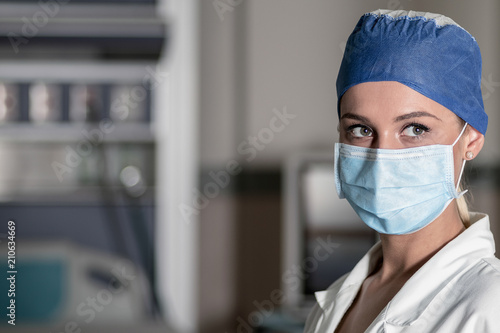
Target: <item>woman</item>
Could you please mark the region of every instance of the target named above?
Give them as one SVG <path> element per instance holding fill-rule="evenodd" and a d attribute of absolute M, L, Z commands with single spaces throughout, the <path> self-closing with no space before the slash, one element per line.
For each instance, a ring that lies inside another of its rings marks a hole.
<path fill-rule="evenodd" d="M 476 157 L 483 145 L 487 124 L 481 93 L 481 57 L 475 38 L 449 18 L 432 13 L 379 10 L 362 16 L 348 41 L 337 81 L 340 141 L 335 148 L 335 170 L 339 197 L 345 197 L 364 222 L 380 234 L 380 240 L 351 271 L 324 291 L 316 293 L 318 303 L 309 315 L 305 332 L 351 333 L 366 332 L 500 332 L 500 261 L 494 257 L 494 244 L 487 215 L 469 212 L 459 185 L 465 162 Z"/>

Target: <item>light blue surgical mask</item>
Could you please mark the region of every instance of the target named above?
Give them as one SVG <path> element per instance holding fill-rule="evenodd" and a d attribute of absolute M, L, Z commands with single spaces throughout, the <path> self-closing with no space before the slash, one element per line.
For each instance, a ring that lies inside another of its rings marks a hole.
<path fill-rule="evenodd" d="M 382 234 L 409 234 L 424 228 L 437 218 L 453 200 L 463 195 L 466 191 L 458 192 L 458 187 L 454 181 L 454 169 L 453 148 L 463 133 L 467 125 L 466 123 L 459 136 L 452 145 L 433 145 L 402 149 L 378 149 L 366 148 L 340 143 L 335 143 L 335 175 L 337 192 L 340 198 L 346 198 L 361 219 L 371 228 Z M 465 164 L 464 159 L 458 181 L 459 184 Z"/>

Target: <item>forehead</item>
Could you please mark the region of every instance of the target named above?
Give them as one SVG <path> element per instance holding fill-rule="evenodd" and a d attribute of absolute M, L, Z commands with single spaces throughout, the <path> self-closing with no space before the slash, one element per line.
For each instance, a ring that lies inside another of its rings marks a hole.
<path fill-rule="evenodd" d="M 454 113 L 442 105 L 401 83 L 393 81 L 379 81 L 362 83 L 349 88 L 341 98 L 340 105 L 341 116 L 348 112 L 357 114 L 371 118 L 394 118 L 409 113 L 419 111 L 425 111 L 445 121 L 452 121 L 458 118 Z"/>

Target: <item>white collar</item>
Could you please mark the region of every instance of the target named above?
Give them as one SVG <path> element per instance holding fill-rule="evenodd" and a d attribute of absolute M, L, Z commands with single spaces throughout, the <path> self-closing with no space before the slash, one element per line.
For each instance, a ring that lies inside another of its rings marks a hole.
<path fill-rule="evenodd" d="M 486 214 L 470 213 L 472 225 L 454 239 L 447 244 L 421 267 L 404 285 L 384 309 L 379 316 L 383 316 L 385 322 L 398 326 L 406 326 L 417 320 L 438 292 L 456 276 L 456 273 L 462 271 L 467 267 L 476 263 L 482 258 L 494 256 L 495 248 L 493 236 L 489 228 L 489 218 Z M 340 287 L 333 285 L 327 290 L 315 293 L 319 306 L 327 313 L 334 312 L 329 320 L 332 325 L 337 326 L 354 299 L 359 289 L 377 261 L 381 259 L 382 253 L 380 241 L 371 248 L 369 252 L 362 258 L 347 277 Z"/>

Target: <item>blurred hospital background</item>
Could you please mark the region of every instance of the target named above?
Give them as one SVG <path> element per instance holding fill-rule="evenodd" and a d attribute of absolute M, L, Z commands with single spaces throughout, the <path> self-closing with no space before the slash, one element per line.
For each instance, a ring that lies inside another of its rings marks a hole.
<path fill-rule="evenodd" d="M 304 320 L 314 301 L 313 292 L 324 288 L 349 270 L 378 239 L 335 194 L 332 166 L 337 127 L 335 80 L 347 38 L 362 14 L 380 8 L 436 12 L 448 15 L 476 37 L 483 55 L 483 97 L 490 120 L 484 150 L 466 168 L 472 210 L 489 213 L 498 244 L 500 240 L 500 149 L 499 113 L 500 97 L 499 1 L 438 0 L 123 0 L 0 0 L 0 310 L 0 332 L 158 332 L 199 333 L 302 332 Z"/>

